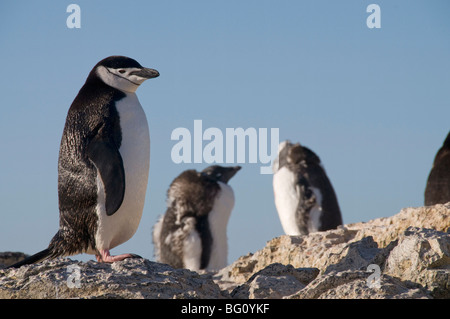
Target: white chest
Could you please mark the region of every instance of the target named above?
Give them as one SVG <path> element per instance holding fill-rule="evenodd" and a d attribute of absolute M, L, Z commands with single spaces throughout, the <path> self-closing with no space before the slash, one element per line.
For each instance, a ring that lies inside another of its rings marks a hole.
<path fill-rule="evenodd" d="M 135 93 L 128 93 L 126 97 L 115 104 L 120 118 L 120 123 L 122 139 L 121 145 L 119 151 L 122 157 L 125 173 L 125 195 L 121 206 L 113 215 L 107 216 L 104 209 L 104 204 L 99 200 L 97 207 L 97 212 L 99 219 L 98 227 L 96 238 L 97 249 L 110 249 L 126 241 L 132 237 L 137 229 L 142 215 L 144 204 L 148 178 L 150 154 L 150 143 L 149 130 L 146 116 Z M 103 191 L 100 178 L 97 182 L 98 186 L 99 199 L 103 198 L 100 193 Z"/>
<path fill-rule="evenodd" d="M 116 103 L 116 107 L 119 114 L 122 138 L 121 146 L 119 150 L 123 160 L 127 182 L 130 181 L 132 188 L 136 183 L 147 183 L 147 179 L 145 176 L 139 177 L 143 173 L 148 174 L 149 165 L 150 145 L 149 129 L 145 113 L 137 98 L 136 94 L 129 92 L 125 98 Z"/>
<path fill-rule="evenodd" d="M 213 241 L 210 260 L 206 269 L 214 270 L 221 269 L 227 265 L 228 246 L 227 241 L 227 225 L 235 202 L 234 193 L 231 187 L 227 184 L 219 182 L 221 189 L 220 193 L 215 200 L 213 208 L 208 217 L 209 224 Z"/>
<path fill-rule="evenodd" d="M 296 235 L 301 235 L 296 221 L 296 212 L 299 201 L 299 194 L 297 190 L 295 177 L 293 173 L 284 166 L 273 175 L 273 185 L 275 201 L 275 205 L 285 234 L 293 236 Z"/>

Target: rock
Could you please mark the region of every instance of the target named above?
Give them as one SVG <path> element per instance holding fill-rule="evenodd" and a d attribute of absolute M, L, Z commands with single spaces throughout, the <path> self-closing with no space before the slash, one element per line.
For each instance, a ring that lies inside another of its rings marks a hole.
<path fill-rule="evenodd" d="M 364 271 L 343 271 L 341 272 L 331 272 L 317 278 L 306 287 L 295 294 L 287 297 L 287 299 L 378 299 L 391 299 L 430 298 L 426 290 L 414 285 L 409 285 L 395 278 L 383 274 L 380 278 L 380 288 L 374 287 L 370 288 L 366 282 L 370 274 Z"/>
<path fill-rule="evenodd" d="M 376 244 L 371 236 L 362 239 L 358 241 L 349 243 L 345 245 L 340 253 L 341 259 L 336 263 L 329 265 L 324 271 L 324 273 L 336 272 L 350 270 L 355 270 L 366 269 L 368 265 L 374 263 L 377 256 L 382 253 L 382 250 L 378 248 L 377 242 Z"/>
<path fill-rule="evenodd" d="M 284 235 L 273 239 L 267 243 L 265 247 L 255 253 L 240 257 L 236 262 L 221 270 L 221 274 L 228 280 L 241 284 L 245 283 L 254 273 L 263 269 L 273 263 L 280 263 L 286 265 L 290 264 L 295 268 L 317 268 L 322 271 L 329 265 L 336 263 L 341 256 L 340 254 L 349 241 L 354 237 L 355 232 L 349 231 L 345 228 L 338 228 L 340 229 L 323 232 L 317 232 L 302 236 L 290 236 Z"/>
<path fill-rule="evenodd" d="M 384 259 L 383 254 L 388 254 L 399 238 L 410 226 L 437 230 L 443 232 L 450 228 L 450 203 L 443 205 L 437 205 L 428 207 L 410 208 L 402 209 L 400 213 L 388 218 L 380 218 L 371 221 L 346 225 L 337 229 L 300 236 L 288 236 L 284 235 L 271 240 L 260 250 L 255 253 L 242 256 L 232 264 L 221 270 L 221 276 L 227 280 L 242 284 L 248 280 L 252 274 L 273 263 L 290 264 L 296 268 L 305 267 L 312 267 L 317 268 L 322 272 L 336 270 L 336 267 L 358 269 L 363 268 L 369 264 L 375 262 L 379 263 Z M 346 256 L 345 265 L 340 262 Z"/>
<path fill-rule="evenodd" d="M 412 281 L 420 284 L 432 292 L 433 295 L 440 298 L 450 298 L 450 234 L 432 230 L 414 227 L 409 227 L 400 237 L 398 244 L 392 249 L 386 262 L 385 273 L 405 281 Z"/>
<path fill-rule="evenodd" d="M 13 264 L 29 256 L 21 252 L 0 252 L 0 268 L 4 268 Z"/>
<path fill-rule="evenodd" d="M 184 269 L 174 269 L 170 266 L 143 259 L 129 259 L 111 264 L 101 264 L 93 261 L 81 262 L 61 258 L 15 269 L 0 269 L 0 298 L 210 298 L 263 299 L 284 298 L 289 299 L 320 298 L 400 298 L 450 298 L 450 203 L 443 205 L 403 209 L 395 216 L 346 225 L 337 229 L 300 236 L 281 236 L 268 241 L 264 248 L 241 257 L 233 263 L 217 272 L 195 272 Z M 0 263 L 10 264 L 25 256 L 15 253 L 2 253 L 0 257 Z"/>
<path fill-rule="evenodd" d="M 365 223 L 363 222 L 346 225 L 351 230 L 355 230 L 358 232 L 355 236 L 355 240 L 370 236 L 372 236 L 375 242 L 377 242 L 380 247 L 385 247 L 393 241 L 397 240 L 400 235 L 409 227 L 414 227 L 432 229 L 444 232 L 450 229 L 450 203 L 445 204 L 440 204 L 432 206 L 428 206 L 415 208 L 404 208 L 397 214 L 391 217 L 375 219 Z"/>
<path fill-rule="evenodd" d="M 291 265 L 283 265 L 278 263 L 274 263 L 252 275 L 246 283 L 234 289 L 231 294 L 232 298 L 245 299 L 263 299 L 267 298 L 274 299 L 290 295 L 302 289 L 319 274 L 319 270 L 316 268 L 295 268 Z"/>
<path fill-rule="evenodd" d="M 218 275 L 226 281 L 236 283 L 232 297 L 254 297 L 267 298 L 280 296 L 275 293 L 263 294 L 259 292 L 264 285 L 279 284 L 283 278 L 251 278 L 254 274 L 274 263 L 285 265 L 291 265 L 295 268 L 317 268 L 320 272 L 316 279 L 287 298 L 448 298 L 450 293 L 449 269 L 450 265 L 449 255 L 450 235 L 444 232 L 450 229 L 450 204 L 404 209 L 397 215 L 387 218 L 380 218 L 364 223 L 355 223 L 330 231 L 312 233 L 305 236 L 281 236 L 270 241 L 259 251 L 241 257 L 232 264 L 220 271 Z M 379 267 L 381 287 L 377 289 L 368 287 L 367 279 L 372 273 L 366 271 L 370 264 Z M 294 287 L 293 281 L 286 280 L 287 286 Z"/>
<path fill-rule="evenodd" d="M 153 262 L 141 258 L 129 259 L 111 264 L 103 264 L 92 261 L 80 262 L 60 258 L 51 261 L 47 261 L 33 265 L 29 265 L 16 269 L 0 270 L 0 298 L 84 298 L 88 299 L 103 298 L 131 298 L 135 299 L 152 298 L 224 298 L 228 295 L 222 293 L 218 285 L 210 279 L 201 276 L 197 273 L 184 269 L 174 269 L 167 265 Z"/>

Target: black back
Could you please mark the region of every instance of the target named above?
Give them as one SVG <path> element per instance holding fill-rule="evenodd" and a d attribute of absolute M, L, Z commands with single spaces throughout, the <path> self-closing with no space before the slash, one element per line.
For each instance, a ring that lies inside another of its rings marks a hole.
<path fill-rule="evenodd" d="M 78 253 L 84 251 L 89 247 L 95 249 L 95 241 L 94 237 L 97 227 L 97 216 L 95 211 L 97 203 L 97 185 L 96 181 L 98 169 L 105 184 L 106 202 L 106 210 L 109 215 L 113 214 L 119 207 L 123 199 L 125 187 L 125 178 L 122 160 L 118 150 L 121 144 L 120 120 L 114 103 L 125 97 L 124 93 L 107 85 L 96 76 L 94 67 L 69 109 L 61 141 L 58 165 L 58 189 L 60 216 L 60 231 L 52 240 L 49 247 L 56 254 L 65 249 L 69 253 Z M 63 228 L 65 233 L 60 233 Z"/>
<path fill-rule="evenodd" d="M 99 173 L 104 185 L 106 215 L 112 215 L 117 211 L 122 203 L 125 192 L 125 174 L 122 159 L 119 150 L 122 139 L 119 116 L 116 108 L 115 103 L 125 97 L 124 93 L 105 84 L 96 74 L 97 67 L 101 66 L 116 68 L 143 67 L 133 59 L 122 56 L 110 56 L 97 63 L 91 71 L 85 83 L 69 108 L 60 145 L 60 150 L 58 164 L 58 190 L 60 217 L 60 227 L 47 248 L 10 267 L 17 267 L 50 258 L 84 252 L 89 249 L 96 250 L 95 237 L 98 219 L 96 212 L 97 200 L 97 176 Z M 144 76 L 156 77 L 160 74 L 155 70 L 144 70 Z"/>
<path fill-rule="evenodd" d="M 433 205 L 441 203 L 445 203 L 450 202 L 450 132 L 449 132 L 442 146 L 438 151 L 435 157 L 432 168 L 428 177 L 427 183 L 425 191 L 425 205 Z"/>
<path fill-rule="evenodd" d="M 310 187 L 319 189 L 322 196 L 322 200 L 321 204 L 322 208 L 321 225 L 319 231 L 323 231 L 336 228 L 343 223 L 340 209 L 334 189 L 326 173 L 321 164 L 320 158 L 310 149 L 297 143 L 290 146 L 287 155 L 287 165 L 290 170 L 296 173 L 297 184 L 300 190 L 300 196 L 301 196 L 297 210 L 297 221 L 301 232 L 305 234 L 309 233 L 308 229 L 309 211 L 315 206 L 318 200 Z"/>
<path fill-rule="evenodd" d="M 207 267 L 211 254 L 212 238 L 208 220 L 208 214 L 212 209 L 215 198 L 220 190 L 219 184 L 214 180 L 195 170 L 187 170 L 180 174 L 171 184 L 168 191 L 168 198 L 172 200 L 166 211 L 163 221 L 160 237 L 160 255 L 161 261 L 167 263 L 176 268 L 184 268 L 183 259 L 183 253 L 182 249 L 184 240 L 188 234 L 186 232 L 178 233 L 182 236 L 178 238 L 172 237 L 172 242 L 167 244 L 164 239 L 170 234 L 174 234 L 176 230 L 181 228 L 186 229 L 186 225 L 190 218 L 195 218 L 195 224 L 193 225 L 198 232 L 201 238 L 202 246 L 201 263 L 200 268 L 203 269 Z"/>
<path fill-rule="evenodd" d="M 190 227 L 194 227 L 200 236 L 202 248 L 200 264 L 200 269 L 206 268 L 209 263 L 213 241 L 209 223 L 208 216 L 212 209 L 216 198 L 221 190 L 219 182 L 227 183 L 241 167 L 225 167 L 214 165 L 204 169 L 201 173 L 194 170 L 187 170 L 180 174 L 171 184 L 168 191 L 169 204 L 163 219 L 163 223 L 160 235 L 160 257 L 161 261 L 167 263 L 176 268 L 184 268 L 183 259 L 183 242 L 189 232 L 175 232 L 181 228 L 185 230 Z M 172 242 L 167 244 L 164 239 L 170 234 L 172 234 Z M 194 225 L 187 226 L 193 218 L 195 221 Z M 174 236 L 175 233 L 181 235 L 178 237 Z"/>

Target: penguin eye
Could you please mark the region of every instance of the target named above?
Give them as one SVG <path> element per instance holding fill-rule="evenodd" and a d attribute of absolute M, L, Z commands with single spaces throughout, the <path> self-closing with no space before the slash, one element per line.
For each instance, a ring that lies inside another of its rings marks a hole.
<path fill-rule="evenodd" d="M 122 74 L 126 72 L 124 69 L 120 69 L 120 70 L 117 71 Z"/>

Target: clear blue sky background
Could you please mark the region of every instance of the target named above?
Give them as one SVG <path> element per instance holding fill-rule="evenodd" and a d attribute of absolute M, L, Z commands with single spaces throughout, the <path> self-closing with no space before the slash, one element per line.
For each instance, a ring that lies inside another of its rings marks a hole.
<path fill-rule="evenodd" d="M 308 146 L 320 156 L 337 193 L 345 224 L 397 214 L 402 207 L 421 206 L 427 177 L 435 155 L 450 128 L 450 1 L 375 1 L 206 1 L 0 1 L 0 91 L 1 101 L 0 130 L 0 251 L 22 251 L 30 254 L 45 248 L 58 227 L 57 164 L 60 140 L 68 108 L 94 65 L 105 57 L 118 54 L 132 57 L 145 66 L 160 70 L 161 76 L 143 84 L 137 92 L 148 118 L 151 137 L 151 163 L 149 185 L 143 217 L 136 235 L 126 243 L 114 249 L 111 253 L 133 252 L 153 260 L 151 230 L 159 215 L 165 212 L 166 191 L 172 180 L 185 169 L 203 169 L 208 164 L 174 164 L 169 155 L 176 142 L 169 139 L 174 128 L 185 127 L 192 131 L 195 118 L 203 120 L 203 128 L 216 127 L 225 132 L 225 128 L 279 128 L 280 140 L 290 139 Z M 273 202 L 272 175 L 259 175 L 260 164 L 248 164 L 229 182 L 235 191 L 236 203 L 228 227 L 230 263 L 243 254 L 261 249 L 267 241 L 283 233 Z M 66 27 L 67 5 L 77 3 L 81 8 L 81 29 L 70 29 Z M 368 29 L 366 6 L 375 2 L 381 7 L 381 29 Z M 82 261 L 93 257 L 75 256 Z"/>

